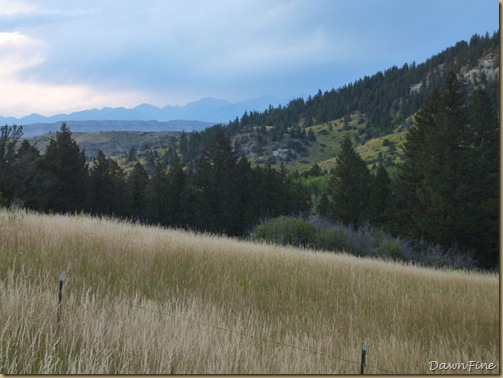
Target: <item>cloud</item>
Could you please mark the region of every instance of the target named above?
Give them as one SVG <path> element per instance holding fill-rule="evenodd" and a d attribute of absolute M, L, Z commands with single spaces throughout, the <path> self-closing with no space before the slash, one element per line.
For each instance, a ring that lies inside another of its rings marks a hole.
<path fill-rule="evenodd" d="M 31 12 L 37 9 L 38 7 L 25 1 L 0 0 L 0 17 L 10 16 L 22 13 Z"/>
<path fill-rule="evenodd" d="M 43 8 L 39 5 L 32 2 L 5 0 L 0 0 L 0 29 L 3 31 L 23 30 L 31 27 L 38 27 L 49 24 L 53 24 L 63 21 L 74 20 L 79 18 L 92 16 L 98 12 L 98 9 L 80 8 L 72 8 L 68 9 L 44 7 Z M 51 2 L 47 0 L 43 5 L 50 6 Z"/>
<path fill-rule="evenodd" d="M 19 32 L 0 32 L 0 77 L 5 78 L 11 75 L 17 75 L 23 70 L 35 66 L 40 65 L 45 59 L 43 51 L 44 49 L 44 42 Z"/>
<path fill-rule="evenodd" d="M 76 84 L 61 84 L 45 81 L 36 76 L 31 76 L 28 72 L 35 70 L 47 60 L 47 44 L 43 41 L 17 31 L 15 32 L 0 32 L 0 93 L 0 114 L 20 117 L 30 113 L 37 112 L 49 115 L 86 108 L 103 107 L 103 103 L 112 106 L 136 105 L 151 99 L 148 95 L 139 91 L 119 91 L 111 89 L 106 89 L 80 83 Z"/>
<path fill-rule="evenodd" d="M 474 27 L 476 22 L 488 22 L 482 10 L 489 8 L 486 1 L 460 0 L 469 11 L 457 11 L 456 4 L 449 0 L 391 0 L 168 0 L 111 0 L 61 1 L 57 0 L 31 1 L 0 1 L 0 78 L 4 84 L 8 82 L 18 101 L 27 110 L 30 104 L 40 112 L 47 113 L 44 109 L 62 109 L 64 105 L 76 109 L 94 106 L 135 105 L 134 101 L 152 103 L 157 105 L 180 104 L 207 96 L 221 97 L 234 101 L 267 94 L 282 97 L 300 93 L 314 94 L 319 87 L 324 90 L 340 86 L 394 64 L 399 65 L 414 60 L 418 63 L 463 38 L 468 38 L 475 32 L 485 32 Z M 0 93 L 0 103 L 14 105 L 14 99 Z M 54 88 L 54 103 L 50 104 L 50 88 Z M 31 91 L 41 94 L 38 100 L 32 96 Z M 497 30 L 498 18 L 491 21 Z"/>

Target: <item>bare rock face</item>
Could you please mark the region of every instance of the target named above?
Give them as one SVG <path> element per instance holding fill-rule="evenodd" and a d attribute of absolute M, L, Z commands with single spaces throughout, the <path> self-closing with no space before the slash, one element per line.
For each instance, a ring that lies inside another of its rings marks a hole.
<path fill-rule="evenodd" d="M 499 81 L 499 51 L 492 51 L 478 59 L 477 67 L 470 68 L 467 66 L 463 66 L 460 70 L 458 76 L 459 78 L 463 78 L 466 83 L 468 83 L 475 88 L 484 88 L 489 83 Z M 444 70 L 445 66 L 446 65 L 442 64 L 433 69 L 433 71 L 428 74 L 426 78 L 426 87 L 429 86 L 431 77 L 440 73 Z M 411 85 L 410 90 L 410 94 L 418 93 L 425 88 L 422 88 L 424 84 L 422 80 L 421 82 Z"/>
<path fill-rule="evenodd" d="M 462 76 L 475 87 L 483 87 L 486 82 L 493 82 L 499 80 L 499 60 L 497 54 L 498 53 L 494 51 L 478 59 L 478 66 L 473 68 L 469 70 L 465 67 L 462 68 L 461 71 Z"/>

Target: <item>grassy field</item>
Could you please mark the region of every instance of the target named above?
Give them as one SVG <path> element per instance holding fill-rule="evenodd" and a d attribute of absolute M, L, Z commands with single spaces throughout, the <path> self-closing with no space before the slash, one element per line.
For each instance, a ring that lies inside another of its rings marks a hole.
<path fill-rule="evenodd" d="M 80 216 L 39 215 L 17 210 L 0 210 L 0 374 L 72 373 L 91 374 L 107 373 L 288 374 L 358 374 L 362 341 L 368 342 L 367 373 L 429 374 L 429 361 L 496 363 L 497 369 L 470 371 L 478 373 L 499 373 L 499 275 L 436 270 L 336 254 L 273 246 L 181 231 L 139 226 L 124 222 Z M 60 325 L 57 320 L 58 282 L 61 270 L 66 273 Z M 465 373 L 438 369 L 436 373 Z"/>

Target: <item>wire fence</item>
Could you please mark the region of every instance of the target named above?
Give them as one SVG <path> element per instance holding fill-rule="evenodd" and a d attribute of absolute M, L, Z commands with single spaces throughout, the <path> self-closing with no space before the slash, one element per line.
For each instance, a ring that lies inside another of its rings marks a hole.
<path fill-rule="evenodd" d="M 306 348 L 300 347 L 282 342 L 268 339 L 258 336 L 246 333 L 200 321 L 183 317 L 181 316 L 170 313 L 141 306 L 132 306 L 143 310 L 159 313 L 171 317 L 189 322 L 211 328 L 216 329 L 230 333 L 236 334 L 268 343 L 278 345 L 282 347 L 293 349 L 308 353 L 314 354 L 336 360 L 354 364 L 361 367 L 362 363 L 361 361 L 354 361 L 338 357 L 325 353 L 316 351 Z M 364 367 L 374 369 L 389 374 L 399 374 L 391 370 L 364 363 Z"/>
<path fill-rule="evenodd" d="M 149 308 L 143 306 L 131 305 L 133 307 L 160 314 L 206 327 L 216 329 L 225 332 L 231 333 L 261 341 L 267 343 L 274 344 L 279 346 L 317 355 L 359 366 L 361 374 L 364 374 L 364 369 L 373 369 L 388 374 L 399 374 L 399 373 L 373 365 L 370 365 L 365 362 L 366 349 L 365 342 L 362 351 L 362 361 L 355 361 L 338 357 L 325 353 L 302 347 L 297 346 L 274 340 L 268 339 L 262 337 L 212 324 L 211 323 L 203 322 L 163 311 Z M 63 297 L 62 291 L 65 277 L 63 272 L 61 271 L 59 283 L 58 298 L 57 317 L 58 331 L 61 320 L 62 296 Z"/>

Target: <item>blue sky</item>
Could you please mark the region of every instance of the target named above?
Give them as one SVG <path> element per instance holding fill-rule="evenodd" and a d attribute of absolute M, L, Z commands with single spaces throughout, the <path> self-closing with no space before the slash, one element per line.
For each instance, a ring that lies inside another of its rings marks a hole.
<path fill-rule="evenodd" d="M 468 40 L 474 34 L 494 33 L 499 27 L 498 0 L 141 0 L 64 0 L 24 1 L 0 0 L 0 116 L 22 116 L 34 113 L 50 115 L 92 108 L 113 107 L 133 107 L 142 103 L 150 103 L 157 106 L 180 105 L 206 97 L 222 98 L 234 102 L 266 95 L 289 98 L 316 93 L 318 89 L 329 90 L 395 65 L 401 67 L 404 63 L 421 62 L 461 40 Z"/>

